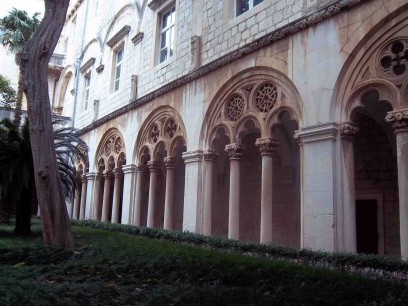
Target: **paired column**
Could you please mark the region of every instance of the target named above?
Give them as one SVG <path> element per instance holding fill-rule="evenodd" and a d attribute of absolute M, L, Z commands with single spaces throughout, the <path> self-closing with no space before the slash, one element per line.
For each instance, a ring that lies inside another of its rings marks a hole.
<path fill-rule="evenodd" d="M 257 139 L 255 144 L 259 147 L 261 153 L 262 159 L 262 172 L 261 195 L 261 213 L 260 236 L 260 243 L 272 243 L 272 224 L 273 207 L 272 203 L 273 195 L 273 191 L 272 187 L 273 181 L 273 155 L 278 145 L 278 141 L 274 139 L 268 138 L 260 138 L 262 139 Z"/>
<path fill-rule="evenodd" d="M 121 168 L 118 168 L 114 169 L 114 195 L 113 200 L 112 219 L 112 223 L 119 223 L 119 218 L 122 196 L 122 191 L 123 173 Z"/>
<path fill-rule="evenodd" d="M 342 145 L 342 164 L 344 176 L 342 181 L 343 185 L 343 223 L 343 250 L 350 252 L 357 252 L 356 227 L 356 218 L 355 195 L 355 181 L 354 158 L 354 151 L 353 144 L 355 136 L 359 129 L 357 126 L 349 122 L 347 122 L 340 125 L 340 130 Z"/>
<path fill-rule="evenodd" d="M 212 235 L 212 209 L 213 187 L 213 178 L 214 166 L 217 156 L 218 158 L 218 153 L 214 150 L 208 149 L 203 152 L 204 156 L 205 164 L 205 173 L 204 194 L 203 217 L 203 234 L 208 235 Z"/>
<path fill-rule="evenodd" d="M 399 198 L 400 233 L 401 255 L 402 259 L 408 260 L 408 109 L 404 109 L 404 110 L 389 112 L 385 119 L 387 122 L 391 123 L 396 136 L 397 152 L 398 180 Z"/>
<path fill-rule="evenodd" d="M 137 226 L 141 226 L 141 213 L 142 199 L 142 195 L 143 189 L 142 191 L 143 184 L 142 186 L 143 180 L 143 170 L 144 166 L 140 164 L 139 163 L 136 167 L 136 181 L 135 202 L 135 206 L 133 214 L 133 223 Z"/>
<path fill-rule="evenodd" d="M 164 163 L 166 167 L 166 181 L 165 200 L 164 223 L 164 229 L 173 229 L 173 221 L 174 199 L 174 189 L 175 167 L 175 159 L 171 157 L 164 157 Z"/>
<path fill-rule="evenodd" d="M 81 220 L 85 220 L 85 213 L 87 189 L 87 179 L 86 175 L 82 175 L 81 178 L 81 183 L 82 181 L 81 188 L 81 199 L 80 206 L 79 219 Z"/>
<path fill-rule="evenodd" d="M 148 165 L 150 172 L 149 198 L 148 205 L 147 227 L 154 227 L 155 216 L 155 212 L 157 199 L 157 185 L 159 166 L 159 162 L 155 161 L 150 161 L 149 160 Z"/>
<path fill-rule="evenodd" d="M 86 203 L 88 203 L 89 204 L 85 206 L 85 219 L 93 219 L 94 217 L 95 203 L 94 205 L 95 196 L 95 192 L 94 192 L 96 187 L 95 184 L 96 173 L 88 172 L 86 175 L 87 182 L 86 189 Z"/>
<path fill-rule="evenodd" d="M 94 219 L 99 221 L 101 220 L 100 209 L 101 211 L 102 202 L 102 198 L 103 192 L 102 194 L 103 184 L 103 174 L 101 173 L 97 173 L 95 179 L 95 186 L 96 184 L 95 191 L 95 195 L 94 200 L 95 198 L 94 205 L 94 210 L 93 215 Z"/>
<path fill-rule="evenodd" d="M 239 239 L 239 230 L 240 226 L 239 222 L 240 216 L 239 212 L 240 208 L 240 159 L 245 148 L 244 146 L 236 143 L 232 144 L 226 145 L 225 149 L 228 153 L 230 160 L 230 177 L 229 200 L 229 211 L 228 234 L 228 238 L 233 239 Z"/>
<path fill-rule="evenodd" d="M 105 172 L 104 170 L 104 191 L 103 196 L 102 217 L 102 222 L 109 222 L 110 220 L 110 210 L 111 188 L 111 184 L 113 176 L 111 171 L 106 170 Z"/>

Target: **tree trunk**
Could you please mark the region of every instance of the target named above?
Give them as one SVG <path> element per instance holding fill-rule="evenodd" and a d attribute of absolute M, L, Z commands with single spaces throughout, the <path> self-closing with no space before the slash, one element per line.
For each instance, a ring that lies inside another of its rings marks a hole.
<path fill-rule="evenodd" d="M 23 90 L 24 83 L 23 74 L 20 67 L 19 71 L 18 87 L 17 90 L 16 101 L 14 113 L 14 122 L 17 128 L 18 129 L 19 129 L 21 121 L 22 110 Z M 14 57 L 16 57 L 15 62 L 20 66 L 21 58 L 21 54 L 19 53 Z"/>
<path fill-rule="evenodd" d="M 37 196 L 40 208 L 44 242 L 57 247 L 73 249 L 73 239 L 62 187 L 56 161 L 51 114 L 50 102 L 48 92 L 47 74 L 48 64 L 59 38 L 65 21 L 69 0 L 45 0 L 45 15 L 38 29 L 27 45 L 22 55 L 20 67 L 24 76 L 24 90 L 28 103 L 28 114 L 30 126 L 31 143 L 33 159 Z"/>

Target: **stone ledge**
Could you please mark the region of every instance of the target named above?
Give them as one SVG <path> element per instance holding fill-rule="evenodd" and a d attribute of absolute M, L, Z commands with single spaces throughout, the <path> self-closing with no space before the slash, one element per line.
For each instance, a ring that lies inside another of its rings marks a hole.
<path fill-rule="evenodd" d="M 115 45 L 129 33 L 131 28 L 129 25 L 126 25 L 121 29 L 109 40 L 108 40 L 106 44 L 110 47 L 112 48 Z"/>

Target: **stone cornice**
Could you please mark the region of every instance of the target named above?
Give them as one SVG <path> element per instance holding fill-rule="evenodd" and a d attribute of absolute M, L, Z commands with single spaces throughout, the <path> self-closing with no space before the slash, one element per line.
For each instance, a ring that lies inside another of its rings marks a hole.
<path fill-rule="evenodd" d="M 120 29 L 113 37 L 106 42 L 106 46 L 107 45 L 112 48 L 115 45 L 119 42 L 129 33 L 131 28 L 129 25 L 126 25 Z"/>
<path fill-rule="evenodd" d="M 78 0 L 70 11 L 68 12 L 67 17 L 65 22 L 69 21 L 70 18 L 75 14 L 82 2 L 84 2 L 84 0 Z"/>
<path fill-rule="evenodd" d="M 324 140 L 335 139 L 338 132 L 338 124 L 333 122 L 321 124 L 310 126 L 305 127 L 295 132 L 295 138 L 299 139 L 301 143 L 304 143 Z"/>
<path fill-rule="evenodd" d="M 95 58 L 93 57 L 91 58 L 85 63 L 80 67 L 80 71 L 82 74 L 86 72 L 93 64 L 94 66 L 95 61 Z"/>
<path fill-rule="evenodd" d="M 369 0 L 340 0 L 319 10 L 298 19 L 238 49 L 227 54 L 165 85 L 144 96 L 132 101 L 128 104 L 95 121 L 89 125 L 79 130 L 79 135 L 82 135 L 127 112 L 153 100 L 158 97 L 174 89 L 182 86 L 207 74 L 217 69 L 260 49 L 286 37 L 294 34 L 322 21 L 338 14 L 343 10 L 361 3 L 371 1 Z"/>

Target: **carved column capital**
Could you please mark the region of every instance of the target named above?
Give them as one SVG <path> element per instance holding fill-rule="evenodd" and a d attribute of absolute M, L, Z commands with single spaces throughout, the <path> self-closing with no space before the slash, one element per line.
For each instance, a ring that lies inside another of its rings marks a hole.
<path fill-rule="evenodd" d="M 205 161 L 209 161 L 214 162 L 217 158 L 219 155 L 219 154 L 216 150 L 208 149 L 206 150 L 204 150 L 203 155 L 204 155 L 204 159 Z"/>
<path fill-rule="evenodd" d="M 340 133 L 342 138 L 353 139 L 355 136 L 359 131 L 359 127 L 353 123 L 349 122 L 345 122 L 340 124 Z"/>
<path fill-rule="evenodd" d="M 149 161 L 147 164 L 150 171 L 150 172 L 154 172 L 158 170 L 159 168 L 159 162 L 157 161 Z"/>
<path fill-rule="evenodd" d="M 403 132 L 403 131 L 407 132 L 408 130 L 408 109 L 403 109 L 405 110 L 394 111 L 388 112 L 386 118 L 385 116 L 385 121 L 391 124 L 394 131 L 394 133 Z"/>
<path fill-rule="evenodd" d="M 261 155 L 272 155 L 276 150 L 279 144 L 278 140 L 270 138 L 257 138 L 255 144 L 259 148 Z"/>
<path fill-rule="evenodd" d="M 82 183 L 86 183 L 87 181 L 87 176 L 85 175 L 81 175 L 81 181 Z"/>
<path fill-rule="evenodd" d="M 171 157 L 165 157 L 163 160 L 166 167 L 166 169 L 174 169 L 175 167 L 175 158 Z"/>
<path fill-rule="evenodd" d="M 121 178 L 123 176 L 123 172 L 121 168 L 116 168 L 113 170 L 113 174 L 115 178 Z"/>
<path fill-rule="evenodd" d="M 225 150 L 228 154 L 230 159 L 240 159 L 244 150 L 245 150 L 245 147 L 246 146 L 235 143 L 231 144 L 229 144 L 225 146 Z"/>
<path fill-rule="evenodd" d="M 140 164 L 137 164 L 135 168 L 137 170 L 135 171 L 141 173 L 144 172 L 146 170 L 147 166 L 139 163 Z"/>
<path fill-rule="evenodd" d="M 98 172 L 95 177 L 96 178 L 94 179 L 98 181 L 103 179 L 104 177 L 103 173 L 99 172 Z"/>
<path fill-rule="evenodd" d="M 112 171 L 106 170 L 104 171 L 103 172 L 103 177 L 106 179 L 110 179 L 114 176 L 113 175 Z"/>

